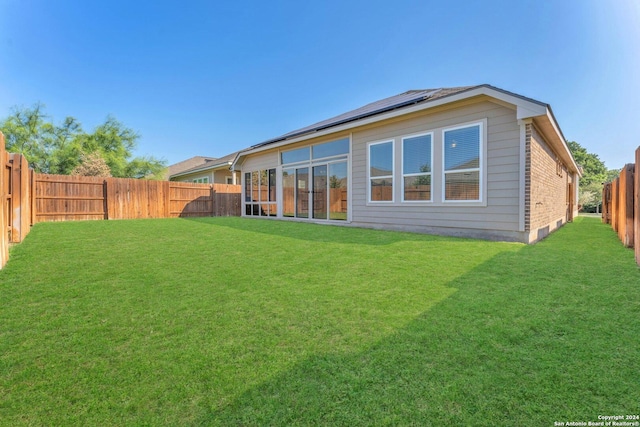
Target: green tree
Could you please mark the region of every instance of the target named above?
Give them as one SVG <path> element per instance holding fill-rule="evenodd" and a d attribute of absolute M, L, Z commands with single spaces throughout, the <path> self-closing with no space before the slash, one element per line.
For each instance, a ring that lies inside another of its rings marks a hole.
<path fill-rule="evenodd" d="M 341 188 L 342 186 L 342 181 L 337 175 L 333 175 L 331 176 L 330 177 L 330 188 Z"/>
<path fill-rule="evenodd" d="M 23 154 L 37 172 L 57 174 L 70 174 L 83 163 L 83 156 L 92 155 L 99 155 L 109 167 L 111 176 L 118 177 L 142 178 L 151 175 L 160 175 L 167 163 L 151 156 L 132 157 L 139 135 L 111 116 L 91 133 L 84 132 L 80 123 L 74 117 L 67 117 L 59 126 L 52 123 L 44 112 L 44 106 L 39 103 L 30 108 L 15 108 L 10 116 L 0 122 L 0 130 L 5 134 L 8 151 Z"/>
<path fill-rule="evenodd" d="M 583 168 L 583 175 L 579 182 L 579 194 L 578 203 L 582 206 L 582 210 L 589 212 L 599 212 L 599 208 L 602 201 L 602 184 L 616 178 L 620 170 L 608 170 L 603 161 L 600 160 L 597 154 L 590 153 L 578 143 L 574 141 L 567 141 L 567 144 L 577 164 Z"/>
<path fill-rule="evenodd" d="M 596 182 L 600 184 L 606 181 L 607 173 L 607 169 L 604 163 L 599 158 L 597 154 L 590 153 L 578 143 L 574 141 L 566 141 L 577 164 L 583 168 L 583 175 L 580 181 L 580 188 L 582 188 Z"/>

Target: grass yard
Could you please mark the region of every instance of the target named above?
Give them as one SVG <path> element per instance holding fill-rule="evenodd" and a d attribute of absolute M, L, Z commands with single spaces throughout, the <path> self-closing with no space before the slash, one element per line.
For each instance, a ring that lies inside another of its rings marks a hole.
<path fill-rule="evenodd" d="M 612 230 L 594 218 L 580 218 L 534 246 L 276 221 L 227 218 L 38 223 L 24 242 L 12 249 L 10 262 L 0 273 L 0 425 L 523 425 L 552 426 L 555 422 L 598 421 L 598 415 L 637 414 L 640 410 L 640 271 L 635 265 L 632 251 L 623 248 Z"/>

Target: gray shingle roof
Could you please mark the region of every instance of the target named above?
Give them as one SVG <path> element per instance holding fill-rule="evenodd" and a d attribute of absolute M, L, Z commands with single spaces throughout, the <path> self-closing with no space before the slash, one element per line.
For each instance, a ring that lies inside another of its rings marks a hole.
<path fill-rule="evenodd" d="M 170 177 L 182 175 L 201 170 L 205 170 L 211 168 L 215 168 L 226 165 L 231 165 L 237 154 L 237 151 L 219 158 L 206 158 L 206 160 L 195 166 L 170 174 Z"/>
<path fill-rule="evenodd" d="M 476 86 L 464 86 L 464 87 L 412 90 L 380 100 L 371 103 L 361 107 L 339 115 L 296 130 L 285 134 L 277 138 L 272 139 L 250 147 L 255 148 L 291 138 L 325 129 L 345 123 L 350 122 L 408 106 L 429 100 L 430 101 L 470 89 Z"/>

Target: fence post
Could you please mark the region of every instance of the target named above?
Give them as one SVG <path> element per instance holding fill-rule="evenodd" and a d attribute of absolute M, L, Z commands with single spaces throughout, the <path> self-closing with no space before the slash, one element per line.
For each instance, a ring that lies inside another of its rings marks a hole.
<path fill-rule="evenodd" d="M 216 190 L 213 189 L 213 184 L 212 184 L 210 185 L 209 186 L 209 197 L 211 200 L 211 216 L 216 216 Z"/>
<path fill-rule="evenodd" d="M 106 178 L 103 182 L 103 203 L 104 215 L 104 219 L 107 220 L 109 219 L 108 200 L 108 187 Z"/>
<path fill-rule="evenodd" d="M 630 164 L 626 164 L 622 169 L 618 181 L 618 201 L 617 210 L 618 214 L 617 229 L 619 238 L 625 247 L 634 247 L 633 238 L 633 177 L 634 165 Z"/>
<path fill-rule="evenodd" d="M 634 246 L 636 263 L 640 266 L 640 147 L 637 147 L 635 154 L 634 188 L 633 195 L 634 217 L 634 223 L 633 227 L 634 233 Z"/>
<path fill-rule="evenodd" d="M 6 173 L 7 169 L 6 164 L 7 160 L 6 156 L 4 135 L 0 131 L 0 269 L 6 264 L 8 257 L 8 250 L 9 240 L 7 225 L 7 214 L 8 210 L 6 188 Z"/>
<path fill-rule="evenodd" d="M 36 205 L 37 207 L 36 198 L 36 189 L 35 172 L 33 169 L 29 169 L 29 175 L 30 197 L 30 212 L 31 216 L 30 221 L 32 227 L 36 222 Z"/>

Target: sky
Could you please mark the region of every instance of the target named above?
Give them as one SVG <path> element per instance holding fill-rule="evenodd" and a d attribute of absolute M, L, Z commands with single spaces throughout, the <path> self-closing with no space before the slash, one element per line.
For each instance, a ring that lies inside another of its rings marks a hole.
<path fill-rule="evenodd" d="M 636 121 L 640 121 L 640 0 L 596 0 L 368 1 L 221 1 L 130 1 L 0 0 L 0 120 L 16 109 L 42 103 L 51 120 L 58 124 L 71 115 L 80 121 L 86 131 L 91 131 L 111 115 L 140 134 L 135 154 L 155 156 L 172 164 L 196 155 L 219 157 L 406 90 L 488 84 L 550 104 L 564 136 L 598 155 L 610 170 L 634 162 L 634 151 L 640 144 L 640 135 L 634 135 Z"/>

